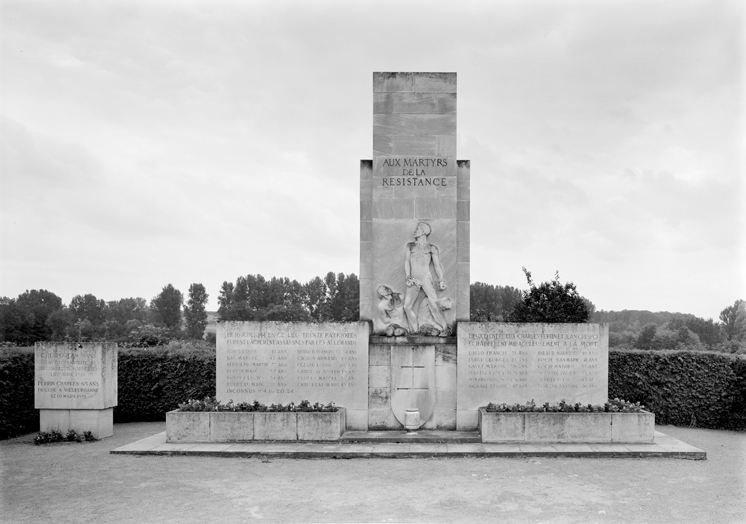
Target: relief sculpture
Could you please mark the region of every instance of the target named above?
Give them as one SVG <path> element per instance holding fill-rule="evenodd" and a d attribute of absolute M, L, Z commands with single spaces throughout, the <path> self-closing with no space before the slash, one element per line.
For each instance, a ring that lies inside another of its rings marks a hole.
<path fill-rule="evenodd" d="M 447 297 L 438 298 L 438 291 L 444 292 L 447 288 L 438 246 L 428 242 L 428 237 L 431 233 L 431 226 L 425 222 L 418 222 L 414 232 L 415 241 L 405 244 L 405 284 L 403 300 L 402 295 L 387 285 L 380 285 L 377 289 L 379 300 L 377 316 L 375 320 L 375 331 L 386 336 L 400 336 L 406 334 L 422 334 L 436 336 L 449 336 L 450 330 L 443 312 L 452 307 L 452 300 Z"/>
<path fill-rule="evenodd" d="M 403 310 L 403 305 L 401 293 L 394 292 L 391 288 L 385 285 L 380 285 L 377 289 L 377 293 L 380 300 L 377 307 L 378 313 L 376 320 L 376 327 L 375 331 L 388 336 L 401 336 L 407 333 L 406 327 L 407 323 Z"/>

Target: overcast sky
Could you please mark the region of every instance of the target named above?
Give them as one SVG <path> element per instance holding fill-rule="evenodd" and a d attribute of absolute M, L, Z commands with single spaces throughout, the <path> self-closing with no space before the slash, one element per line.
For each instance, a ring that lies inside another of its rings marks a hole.
<path fill-rule="evenodd" d="M 377 71 L 442 71 L 458 73 L 458 158 L 471 160 L 471 280 L 527 288 L 521 267 L 528 267 L 537 282 L 551 280 L 556 269 L 601 310 L 668 310 L 716 318 L 721 310 L 746 294 L 746 192 L 743 173 L 744 10 L 738 1 L 499 1 L 495 2 L 201 1 L 100 2 L 1 0 L 0 295 L 15 297 L 27 289 L 49 289 L 68 303 L 75 294 L 91 293 L 108 301 L 138 295 L 150 300 L 169 282 L 185 293 L 192 282 L 205 284 L 214 310 L 221 282 L 251 273 L 306 281 L 329 271 L 359 274 L 359 160 L 372 158 L 372 72 Z"/>

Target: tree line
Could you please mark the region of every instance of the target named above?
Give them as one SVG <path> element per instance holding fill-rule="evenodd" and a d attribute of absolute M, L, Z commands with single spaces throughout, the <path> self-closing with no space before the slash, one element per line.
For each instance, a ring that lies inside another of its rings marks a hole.
<path fill-rule="evenodd" d="M 477 282 L 470 285 L 470 318 L 476 322 L 591 322 L 609 323 L 609 345 L 614 348 L 711 350 L 746 354 L 746 302 L 738 300 L 720 313 L 718 322 L 689 314 L 641 311 L 597 311 L 593 303 L 580 295 L 572 282 L 561 284 L 558 273 L 553 280 L 535 285 L 529 271 L 524 268 L 528 290 Z M 0 298 L 0 342 L 16 345 L 30 345 L 38 341 L 81 341 L 108 340 L 134 346 L 151 346 L 165 343 L 172 339 L 203 339 L 207 323 L 207 303 L 209 296 L 202 283 L 190 284 L 185 303 L 184 294 L 169 283 L 149 302 L 140 297 L 125 298 L 107 302 L 91 294 L 76 295 L 67 306 L 58 295 L 46 290 L 29 290 L 12 299 L 7 297 Z M 318 276 L 303 284 L 285 277 L 266 279 L 261 275 L 239 276 L 235 282 L 224 281 L 218 293 L 217 319 L 223 321 L 265 320 L 318 322 L 335 321 L 355 321 L 359 319 L 359 280 L 356 275 L 330 272 L 323 278 Z"/>
<path fill-rule="evenodd" d="M 171 284 L 164 286 L 159 294 L 148 301 L 140 297 L 124 298 L 107 302 L 92 294 L 76 295 L 67 306 L 59 296 L 47 290 L 28 290 L 14 299 L 0 297 L 0 341 L 23 346 L 31 345 L 39 341 L 93 341 L 104 340 L 121 342 L 126 344 L 150 346 L 160 344 L 172 338 L 202 338 L 207 322 L 206 308 L 208 295 L 203 284 L 195 283 L 190 286 L 186 303 L 181 292 Z"/>
<path fill-rule="evenodd" d="M 721 311 L 718 318 L 719 322 L 712 319 L 704 319 L 691 314 L 631 310 L 615 311 L 600 311 L 595 313 L 592 318 L 594 322 L 609 323 L 609 346 L 621 349 L 673 349 L 706 350 L 733 353 L 746 354 L 746 301 L 739 299 Z"/>

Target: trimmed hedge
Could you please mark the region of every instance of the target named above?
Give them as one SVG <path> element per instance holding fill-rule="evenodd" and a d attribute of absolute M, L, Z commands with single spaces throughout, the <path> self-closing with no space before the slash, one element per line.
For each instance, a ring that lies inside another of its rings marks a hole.
<path fill-rule="evenodd" d="M 619 398 L 643 404 L 656 414 L 656 423 L 719 429 L 746 430 L 746 357 L 714 352 L 631 350 L 611 350 L 609 357 L 609 398 Z M 215 395 L 215 351 L 159 347 L 147 349 L 119 349 L 118 404 L 114 411 L 115 422 L 165 420 L 165 414 L 189 399 L 200 399 Z M 38 410 L 34 409 L 34 348 L 0 349 L 0 440 L 39 430 Z"/>
<path fill-rule="evenodd" d="M 114 411 L 114 421 L 119 422 L 165 420 L 165 413 L 178 408 L 179 404 L 189 399 L 199 399 L 215 395 L 216 379 L 216 363 L 214 351 L 191 350 L 171 350 L 167 348 L 160 347 L 149 349 L 120 349 L 118 363 L 118 405 Z"/>
<path fill-rule="evenodd" d="M 34 348 L 12 348 L 0 350 L 0 440 L 39 430 L 39 412 L 34 407 Z"/>
<path fill-rule="evenodd" d="M 712 352 L 689 351 L 611 350 L 609 356 L 609 398 L 617 397 L 643 404 L 656 414 L 656 423 L 719 429 L 746 430 L 746 359 L 741 356 Z"/>

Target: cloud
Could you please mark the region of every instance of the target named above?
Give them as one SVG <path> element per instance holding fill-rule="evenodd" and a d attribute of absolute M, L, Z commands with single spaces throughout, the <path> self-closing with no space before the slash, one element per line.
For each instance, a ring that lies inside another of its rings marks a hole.
<path fill-rule="evenodd" d="M 431 2 L 227 2 L 183 1 L 135 2 L 4 2 L 1 56 L 3 80 L 2 295 L 41 285 L 61 293 L 93 292 L 110 299 L 133 295 L 153 296 L 169 280 L 184 291 L 192 281 L 203 281 L 214 296 L 220 283 L 250 272 L 304 279 L 330 271 L 358 271 L 358 161 L 371 156 L 371 75 L 378 70 L 445 70 L 459 73 L 459 157 L 472 160 L 472 277 L 497 284 L 524 285 L 520 265 L 528 265 L 539 279 L 551 278 L 555 270 L 583 285 L 599 307 L 645 307 L 662 297 L 672 297 L 671 308 L 704 314 L 733 301 L 738 288 L 738 232 L 743 231 L 741 170 L 742 8 L 738 2 L 664 1 L 595 2 L 569 1 L 462 2 L 459 7 Z M 699 301 L 679 292 L 674 280 L 696 283 Z"/>

